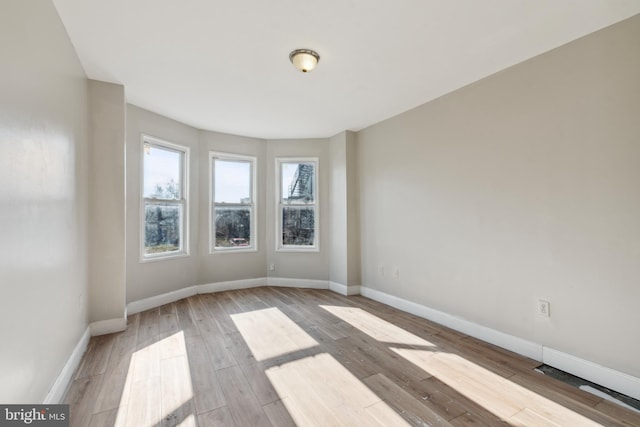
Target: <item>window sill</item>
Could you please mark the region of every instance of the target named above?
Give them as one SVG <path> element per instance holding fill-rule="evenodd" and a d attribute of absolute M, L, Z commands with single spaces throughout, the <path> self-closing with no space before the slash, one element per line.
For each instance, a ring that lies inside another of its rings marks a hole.
<path fill-rule="evenodd" d="M 317 246 L 313 247 L 291 247 L 283 246 L 285 247 L 280 247 L 276 248 L 276 252 L 300 253 L 316 253 L 320 252 L 319 248 Z"/>
<path fill-rule="evenodd" d="M 172 259 L 189 257 L 189 253 L 185 251 L 181 251 L 175 253 L 165 254 L 149 257 L 142 256 L 140 259 L 140 263 L 144 263 L 160 261 L 168 260 Z"/>
<path fill-rule="evenodd" d="M 240 248 L 218 249 L 214 249 L 209 251 L 209 255 L 228 254 L 252 253 L 258 252 L 257 248 L 253 247 L 249 247 L 251 248 Z"/>

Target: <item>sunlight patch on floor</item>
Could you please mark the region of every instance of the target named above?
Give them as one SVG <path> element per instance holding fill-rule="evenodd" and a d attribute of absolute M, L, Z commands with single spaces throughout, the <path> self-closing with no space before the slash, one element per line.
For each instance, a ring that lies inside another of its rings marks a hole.
<path fill-rule="evenodd" d="M 599 426 L 601 425 L 567 408 L 510 381 L 458 355 L 439 350 L 433 344 L 366 311 L 356 307 L 320 306 L 324 309 L 378 341 L 390 344 L 390 349 L 407 360 L 446 384 L 459 393 L 479 404 L 492 413 L 513 425 L 534 426 Z"/>
<path fill-rule="evenodd" d="M 384 320 L 364 310 L 354 307 L 332 306 L 320 305 L 320 307 L 353 326 L 368 335 L 381 342 L 409 345 L 433 347 L 437 347 L 432 343 Z"/>
<path fill-rule="evenodd" d="M 593 421 L 506 379 L 458 355 L 440 351 L 431 343 L 362 309 L 352 307 L 320 306 L 329 312 L 378 341 L 390 344 L 390 349 L 407 360 L 504 420 L 515 425 L 531 425 L 554 426 L 559 425 L 600 426 Z"/>
<path fill-rule="evenodd" d="M 174 421 L 174 425 L 186 426 L 196 426 L 195 418 L 188 405 L 193 400 L 193 392 L 190 370 L 183 332 L 181 331 L 137 351 L 131 357 L 126 380 L 117 415 L 115 426 L 122 426 L 141 427 L 161 425 L 163 420 L 168 417 Z"/>
<path fill-rule="evenodd" d="M 261 361 L 286 354 L 310 348 L 319 345 L 316 341 L 276 307 L 231 315 L 232 319 L 257 361 Z"/>
<path fill-rule="evenodd" d="M 292 418 L 297 425 L 312 426 L 408 426 L 406 421 L 329 354 L 323 353 L 307 357 L 268 369 L 266 373 Z"/>
<path fill-rule="evenodd" d="M 601 425 L 569 409 L 506 379 L 464 358 L 452 353 L 433 353 L 416 350 L 391 348 L 395 352 L 436 377 L 460 393 L 479 404 L 492 413 L 510 422 L 514 421 L 522 425 L 599 426 Z"/>

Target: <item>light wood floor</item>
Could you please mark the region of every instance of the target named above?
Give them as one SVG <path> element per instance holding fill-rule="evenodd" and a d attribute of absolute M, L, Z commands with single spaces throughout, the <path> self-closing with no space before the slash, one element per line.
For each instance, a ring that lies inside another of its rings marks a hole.
<path fill-rule="evenodd" d="M 128 329 L 122 333 L 93 337 L 65 399 L 71 406 L 71 426 L 271 426 L 315 425 L 332 426 L 474 425 L 579 426 L 640 426 L 640 415 L 533 371 L 538 363 L 363 297 L 344 297 L 328 291 L 268 287 L 195 296 L 129 317 Z"/>

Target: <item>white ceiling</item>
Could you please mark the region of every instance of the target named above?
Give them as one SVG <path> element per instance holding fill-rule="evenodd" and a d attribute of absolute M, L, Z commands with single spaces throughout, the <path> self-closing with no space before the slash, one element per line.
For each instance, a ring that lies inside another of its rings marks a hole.
<path fill-rule="evenodd" d="M 486 76 L 640 12 L 640 0 L 225 0 L 53 0 L 89 78 L 123 84 L 128 102 L 199 128 L 270 139 L 285 138 L 327 137 L 345 130 L 358 130 L 422 104 Z M 287 58 L 290 51 L 297 48 L 315 49 L 321 56 L 317 69 L 306 75 L 294 69 Z"/>

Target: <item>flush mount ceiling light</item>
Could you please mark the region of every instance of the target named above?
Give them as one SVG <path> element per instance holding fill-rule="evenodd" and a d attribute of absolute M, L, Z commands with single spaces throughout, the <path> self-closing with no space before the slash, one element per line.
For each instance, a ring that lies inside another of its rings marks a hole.
<path fill-rule="evenodd" d="M 319 61 L 320 57 L 318 53 L 312 50 L 306 49 L 296 49 L 289 54 L 289 58 L 293 65 L 299 70 L 305 73 L 312 71 L 316 66 Z"/>

